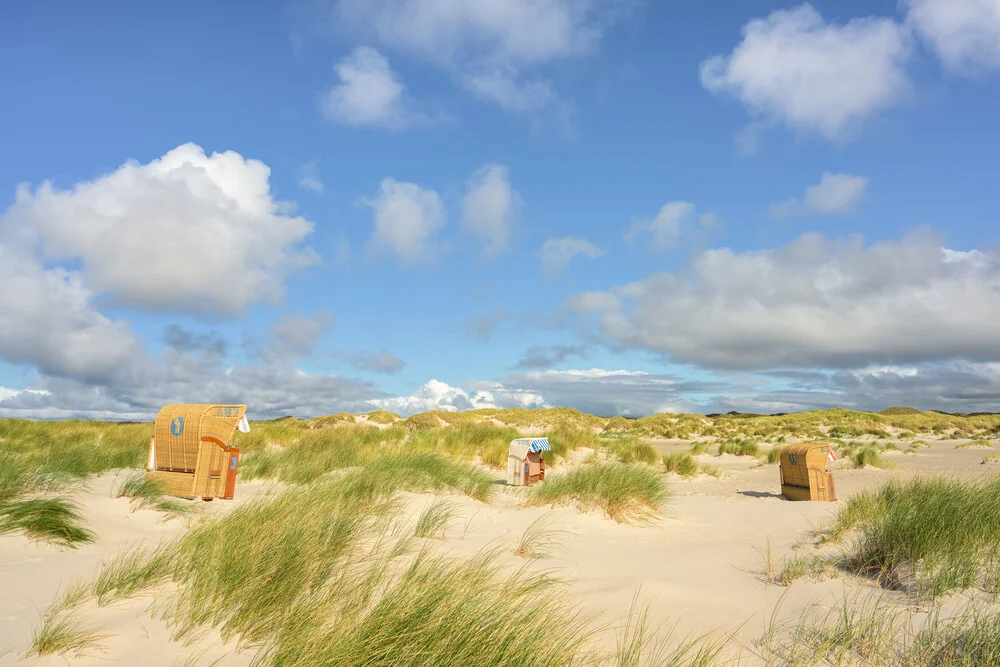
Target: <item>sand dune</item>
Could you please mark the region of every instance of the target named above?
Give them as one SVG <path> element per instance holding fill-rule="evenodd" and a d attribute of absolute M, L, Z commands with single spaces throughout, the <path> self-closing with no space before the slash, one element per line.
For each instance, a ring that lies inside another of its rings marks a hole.
<path fill-rule="evenodd" d="M 970 478 L 991 473 L 996 467 L 982 464 L 984 449 L 957 449 L 951 440 L 935 442 L 917 455 L 887 454 L 898 467 L 892 470 L 852 469 L 848 461 L 835 464 L 839 502 L 789 502 L 778 496 L 777 468 L 746 457 L 700 455 L 726 471 L 721 479 L 704 475 L 688 480 L 672 476 L 672 496 L 664 518 L 642 525 L 618 524 L 597 513 L 583 513 L 571 507 L 521 507 L 524 489 L 502 488 L 488 505 L 457 494 L 448 498 L 457 510 L 442 540 L 433 540 L 441 549 L 467 556 L 493 544 L 509 547 L 502 561 L 516 569 L 526 561 L 510 552 L 533 520 L 552 513 L 560 549 L 534 564 L 569 579 L 571 595 L 608 622 L 626 617 L 638 590 L 639 601 L 650 605 L 650 622 L 676 628 L 677 637 L 714 630 L 732 634 L 734 645 L 753 646 L 780 600 L 782 617 L 795 618 L 812 602 L 828 603 L 867 586 L 844 575 L 824 581 L 800 580 L 787 588 L 763 583 L 761 549 L 768 541 L 776 560 L 794 552 L 796 545 L 809 541 L 811 528 L 828 522 L 849 495 L 892 478 L 907 478 L 919 473 L 941 472 Z M 149 544 L 176 537 L 188 529 L 186 519 L 168 519 L 155 510 L 133 510 L 127 499 L 111 497 L 119 473 L 107 473 L 90 479 L 85 489 L 75 493 L 100 541 L 70 550 L 34 543 L 17 534 L 0 535 L 0 610 L 1 664 L 67 664 L 65 656 L 17 661 L 29 644 L 40 614 L 73 582 L 90 580 L 102 565 L 128 545 Z M 69 660 L 69 664 L 203 664 L 242 665 L 250 663 L 254 652 L 221 642 L 215 632 L 207 632 L 191 645 L 172 640 L 171 631 L 154 615 L 156 595 L 146 595 L 100 608 L 91 600 L 78 609 L 85 624 L 104 634 L 99 647 Z M 277 488 L 276 483 L 240 482 L 235 501 L 204 503 L 202 508 L 208 516 L 228 511 Z M 404 494 L 406 512 L 414 519 L 436 498 L 427 494 Z M 665 454 L 687 444 L 661 441 L 656 446 Z M 743 651 L 743 665 L 756 663 L 751 651 Z M 605 640 L 612 646 L 615 638 L 609 630 Z"/>

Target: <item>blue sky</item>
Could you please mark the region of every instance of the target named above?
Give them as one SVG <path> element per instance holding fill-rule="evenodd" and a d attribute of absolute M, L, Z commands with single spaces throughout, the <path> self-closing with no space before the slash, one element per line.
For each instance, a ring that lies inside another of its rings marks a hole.
<path fill-rule="evenodd" d="M 504 406 L 566 405 L 603 414 L 725 410 L 786 411 L 837 405 L 870 409 L 899 403 L 954 411 L 995 410 L 1000 388 L 1000 265 L 997 238 L 1000 77 L 1000 4 L 993 0 L 778 3 L 769 2 L 655 3 L 636 0 L 477 0 L 458 5 L 442 0 L 297 0 L 285 3 L 25 4 L 0 10 L 0 75 L 7 104 L 0 105 L 0 281 L 0 416 L 144 416 L 170 401 L 246 402 L 257 415 Z"/>

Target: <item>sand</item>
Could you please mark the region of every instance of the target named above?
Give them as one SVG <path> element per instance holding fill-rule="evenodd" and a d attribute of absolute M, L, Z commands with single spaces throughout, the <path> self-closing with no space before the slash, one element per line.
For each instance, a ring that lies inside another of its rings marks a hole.
<path fill-rule="evenodd" d="M 517 568 L 526 562 L 511 552 L 526 527 L 538 517 L 555 511 L 562 549 L 535 564 L 569 579 L 571 595 L 607 622 L 625 618 L 637 592 L 640 604 L 650 604 L 650 622 L 675 628 L 676 638 L 718 629 L 750 648 L 763 631 L 780 599 L 782 618 L 797 618 L 810 603 L 831 603 L 845 594 L 865 590 L 865 585 L 846 576 L 819 582 L 800 579 L 788 588 L 763 583 L 761 550 L 769 540 L 776 561 L 811 539 L 813 528 L 826 524 L 850 495 L 893 478 L 907 478 L 922 473 L 942 473 L 970 478 L 1000 473 L 1000 465 L 982 465 L 983 458 L 999 449 L 955 449 L 959 441 L 943 440 L 914 455 L 890 452 L 885 456 L 899 467 L 892 470 L 852 469 L 843 461 L 834 465 L 839 502 L 789 502 L 778 496 L 777 467 L 743 457 L 703 455 L 695 458 L 724 468 L 723 478 L 701 475 L 689 481 L 670 475 L 673 497 L 667 505 L 667 516 L 649 525 L 621 525 L 599 515 L 565 507 L 523 508 L 518 505 L 524 489 L 503 488 L 489 505 L 458 496 L 450 498 L 458 511 L 439 547 L 458 554 L 470 554 L 497 543 L 509 547 L 504 561 Z M 91 479 L 86 489 L 75 494 L 100 542 L 72 550 L 36 544 L 19 535 L 0 536 L 0 664 L 247 665 L 253 657 L 209 632 L 193 646 L 172 641 L 169 629 L 149 612 L 152 597 L 128 600 L 100 609 L 91 601 L 80 610 L 87 623 L 107 634 L 102 651 L 75 658 L 52 657 L 19 661 L 43 610 L 72 582 L 91 579 L 101 564 L 127 544 L 153 544 L 188 530 L 185 519 L 163 520 L 163 514 L 150 510 L 133 511 L 126 499 L 112 498 L 116 473 L 108 473 Z M 204 503 L 205 512 L 219 514 L 276 488 L 263 482 L 238 483 L 235 501 Z M 435 499 L 431 495 L 405 494 L 406 508 L 414 518 Z M 687 449 L 687 443 L 662 441 L 655 443 L 662 453 Z M 745 650 L 743 664 L 755 664 L 751 651 Z"/>

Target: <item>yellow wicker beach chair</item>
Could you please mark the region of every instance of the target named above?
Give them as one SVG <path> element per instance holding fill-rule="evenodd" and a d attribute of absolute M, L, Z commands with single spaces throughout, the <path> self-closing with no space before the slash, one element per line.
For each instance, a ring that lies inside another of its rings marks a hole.
<path fill-rule="evenodd" d="M 833 473 L 829 469 L 829 462 L 833 459 L 832 446 L 828 443 L 805 443 L 784 446 L 780 452 L 779 476 L 782 495 L 791 500 L 836 501 Z"/>
<path fill-rule="evenodd" d="M 161 409 L 156 418 L 153 438 L 150 444 L 147 478 L 163 483 L 168 495 L 209 500 L 214 498 L 233 499 L 239 455 L 239 450 L 231 446 L 231 440 L 236 430 L 249 431 L 245 417 L 246 405 L 178 404 L 170 404 Z"/>

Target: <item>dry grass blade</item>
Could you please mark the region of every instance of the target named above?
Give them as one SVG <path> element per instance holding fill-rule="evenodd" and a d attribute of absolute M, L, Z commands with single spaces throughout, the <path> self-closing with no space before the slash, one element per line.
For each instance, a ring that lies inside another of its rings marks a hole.
<path fill-rule="evenodd" d="M 444 539 L 447 528 L 456 513 L 456 508 L 445 500 L 436 500 L 421 513 L 414 529 L 414 537 Z"/>
<path fill-rule="evenodd" d="M 58 611 L 43 616 L 41 624 L 32 631 L 32 644 L 22 657 L 57 655 L 67 655 L 78 657 L 91 650 L 103 650 L 102 640 L 110 636 L 106 633 L 97 632 L 95 629 L 82 626 L 77 615 L 69 611 Z"/>
<path fill-rule="evenodd" d="M 547 513 L 537 518 L 526 528 L 513 552 L 517 556 L 527 559 L 543 559 L 549 557 L 558 550 L 564 550 L 564 546 L 557 538 L 562 535 L 570 534 L 568 530 L 550 528 L 553 521 L 557 518 L 555 513 Z"/>

